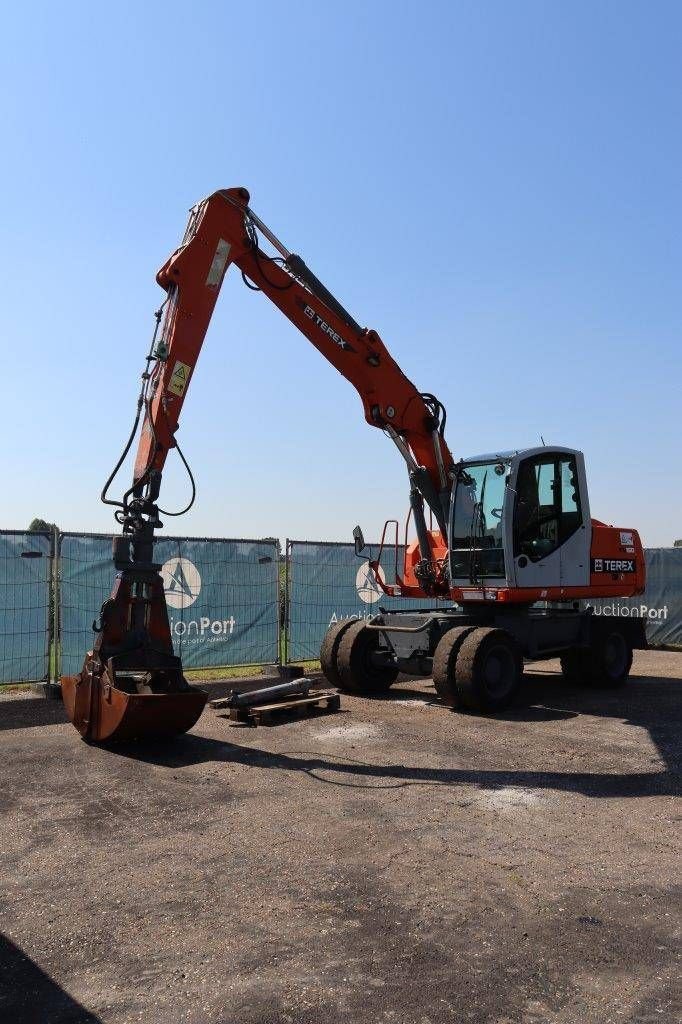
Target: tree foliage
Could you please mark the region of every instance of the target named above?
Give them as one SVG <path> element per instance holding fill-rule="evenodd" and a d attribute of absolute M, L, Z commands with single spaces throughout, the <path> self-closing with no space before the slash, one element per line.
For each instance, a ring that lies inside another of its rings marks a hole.
<path fill-rule="evenodd" d="M 53 533 L 57 528 L 56 524 L 50 523 L 41 518 L 38 517 L 33 519 L 29 525 L 28 530 L 30 532 L 36 532 Z"/>

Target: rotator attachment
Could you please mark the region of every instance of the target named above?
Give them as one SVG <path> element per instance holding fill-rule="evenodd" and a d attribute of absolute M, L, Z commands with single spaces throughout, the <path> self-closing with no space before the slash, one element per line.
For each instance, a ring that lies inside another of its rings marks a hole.
<path fill-rule="evenodd" d="M 173 652 L 172 643 L 160 566 L 151 561 L 153 541 L 151 524 L 143 537 L 118 536 L 114 538 L 113 550 L 116 575 L 111 596 L 102 605 L 100 621 L 92 624 L 97 636 L 92 650 L 87 654 L 80 674 L 61 677 L 62 696 L 69 719 L 86 741 L 111 742 L 184 733 L 194 725 L 203 711 L 208 695 L 205 691 L 191 686 L 184 677 L 181 661 Z"/>

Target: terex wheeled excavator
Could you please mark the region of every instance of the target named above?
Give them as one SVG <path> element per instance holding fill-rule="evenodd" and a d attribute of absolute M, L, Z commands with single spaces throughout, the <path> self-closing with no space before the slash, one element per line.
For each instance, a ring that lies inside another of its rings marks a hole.
<path fill-rule="evenodd" d="M 591 518 L 583 454 L 570 448 L 549 446 L 496 452 L 455 462 L 444 437 L 446 410 L 433 394 L 420 392 L 400 369 L 375 331 L 361 327 L 299 257 L 288 251 L 251 209 L 246 188 L 216 191 L 192 209 L 182 243 L 161 268 L 156 279 L 166 294 L 145 366 L 135 423 L 126 447 L 103 492 L 102 500 L 115 506 L 122 533 L 114 538 L 115 581 L 111 597 L 103 604 L 93 649 L 87 654 L 80 675 L 62 678 L 62 690 L 69 717 L 85 739 L 96 742 L 183 732 L 197 722 L 207 694 L 189 685 L 172 645 L 162 579 L 153 558 L 154 531 L 161 526 L 159 502 L 163 465 L 174 447 L 187 465 L 176 438 L 181 412 L 225 273 L 234 264 L 248 287 L 262 291 L 359 392 L 368 424 L 385 432 L 407 463 L 415 541 L 398 544 L 398 522 L 388 521 L 378 555 L 369 562 L 378 584 L 387 595 L 433 599 L 431 611 L 380 611 L 371 621 L 345 620 L 334 624 L 324 638 L 320 655 L 323 671 L 331 683 L 354 693 L 382 693 L 401 672 L 431 675 L 444 703 L 485 712 L 504 706 L 517 691 L 525 660 L 559 655 L 566 676 L 611 686 L 626 680 L 634 648 L 646 645 L 639 620 L 594 618 L 583 599 L 633 596 L 644 589 L 645 569 L 641 542 L 635 529 L 610 526 Z M 144 411 L 132 483 L 119 502 L 107 497 L 109 486 L 133 443 Z M 393 524 L 394 579 L 386 582 L 381 565 L 389 524 Z M 365 545 L 359 526 L 354 531 L 356 552 L 362 557 Z"/>

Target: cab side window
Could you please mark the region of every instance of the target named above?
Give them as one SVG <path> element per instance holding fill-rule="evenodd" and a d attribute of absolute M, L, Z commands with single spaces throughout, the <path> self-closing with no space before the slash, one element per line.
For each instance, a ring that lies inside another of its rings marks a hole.
<path fill-rule="evenodd" d="M 540 455 L 523 461 L 520 465 L 517 480 L 514 519 L 514 556 L 524 555 L 533 561 L 538 561 L 553 552 L 571 536 L 582 525 L 582 516 L 575 458 L 557 453 Z"/>

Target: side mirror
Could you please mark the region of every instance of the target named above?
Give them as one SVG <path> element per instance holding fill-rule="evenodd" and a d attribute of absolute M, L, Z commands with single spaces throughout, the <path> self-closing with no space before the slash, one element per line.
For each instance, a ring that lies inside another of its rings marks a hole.
<path fill-rule="evenodd" d="M 354 547 L 356 556 L 360 556 L 365 549 L 366 545 L 361 527 L 358 524 L 353 530 Z"/>

